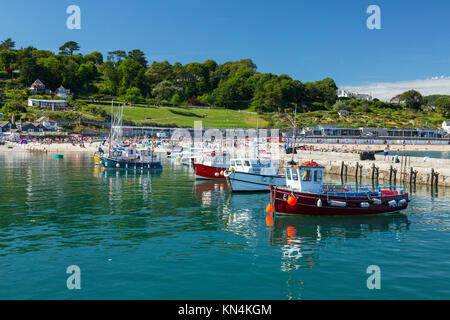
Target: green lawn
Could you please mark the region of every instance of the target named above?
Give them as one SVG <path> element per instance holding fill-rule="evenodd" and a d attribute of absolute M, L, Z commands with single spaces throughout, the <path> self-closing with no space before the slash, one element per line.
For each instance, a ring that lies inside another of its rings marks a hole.
<path fill-rule="evenodd" d="M 180 127 L 194 127 L 194 121 L 202 121 L 202 127 L 229 128 L 256 128 L 257 124 L 261 128 L 267 127 L 267 122 L 256 114 L 250 113 L 243 111 L 220 109 L 181 108 L 173 107 L 162 107 L 152 106 L 148 107 L 136 106 L 131 107 L 124 107 L 124 121 L 134 121 L 138 125 L 149 125 L 153 124 L 166 125 L 175 124 Z M 90 105 L 104 108 L 110 114 L 110 106 L 90 104 Z"/>

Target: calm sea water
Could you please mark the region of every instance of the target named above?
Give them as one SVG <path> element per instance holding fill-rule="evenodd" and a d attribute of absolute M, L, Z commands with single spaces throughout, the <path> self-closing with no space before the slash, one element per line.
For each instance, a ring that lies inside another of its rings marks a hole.
<path fill-rule="evenodd" d="M 0 162 L 0 299 L 450 299 L 450 189 L 433 191 L 424 187 L 412 191 L 412 202 L 404 213 L 354 217 L 292 217 L 276 218 L 273 227 L 267 227 L 265 209 L 269 194 L 230 194 L 225 183 L 209 181 L 198 183 L 187 167 L 173 166 L 168 161 L 161 172 L 138 173 L 95 168 L 91 157 L 86 155 L 66 155 L 63 160 L 54 160 L 51 155 L 1 154 Z M 68 290 L 66 268 L 75 264 L 81 268 L 81 290 Z M 378 265 L 381 271 L 381 290 L 368 290 L 366 283 L 369 276 L 366 272 L 369 265 Z"/>
<path fill-rule="evenodd" d="M 450 152 L 446 151 L 390 151 L 389 154 L 393 155 L 397 155 L 402 156 L 400 155 L 405 155 L 413 157 L 426 157 L 433 158 L 446 159 L 450 159 Z"/>

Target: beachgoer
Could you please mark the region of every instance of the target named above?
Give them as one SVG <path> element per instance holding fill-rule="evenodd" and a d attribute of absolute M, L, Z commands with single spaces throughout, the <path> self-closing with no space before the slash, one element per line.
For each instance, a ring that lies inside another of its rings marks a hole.
<path fill-rule="evenodd" d="M 385 162 L 388 157 L 389 152 L 390 148 L 389 150 L 389 145 L 387 144 L 384 150 L 384 160 Z"/>

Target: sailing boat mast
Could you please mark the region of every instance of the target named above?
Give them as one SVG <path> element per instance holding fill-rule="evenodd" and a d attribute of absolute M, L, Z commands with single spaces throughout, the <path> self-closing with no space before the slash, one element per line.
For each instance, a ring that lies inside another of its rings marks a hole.
<path fill-rule="evenodd" d="M 295 162 L 294 161 L 295 144 L 295 141 L 296 137 L 295 139 L 296 127 L 296 118 L 297 104 L 295 104 L 294 116 L 294 120 L 293 135 L 293 139 L 292 154 L 291 163 Z"/>

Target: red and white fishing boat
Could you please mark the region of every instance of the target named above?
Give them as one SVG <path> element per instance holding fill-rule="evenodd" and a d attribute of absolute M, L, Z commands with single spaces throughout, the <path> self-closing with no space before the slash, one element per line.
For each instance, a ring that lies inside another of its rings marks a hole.
<path fill-rule="evenodd" d="M 323 185 L 323 172 L 324 168 L 313 161 L 308 161 L 299 166 L 290 167 L 285 169 L 286 186 L 270 186 L 271 196 L 271 200 L 266 209 L 268 213 L 299 215 L 358 215 L 375 214 L 399 211 L 407 208 L 409 200 L 406 188 L 402 186 L 370 185 Z"/>
<path fill-rule="evenodd" d="M 207 153 L 199 163 L 193 161 L 193 167 L 195 174 L 196 179 L 226 179 L 224 174 L 229 165 L 228 155 L 224 152 L 219 155 L 214 152 L 212 152 L 208 154 Z"/>

